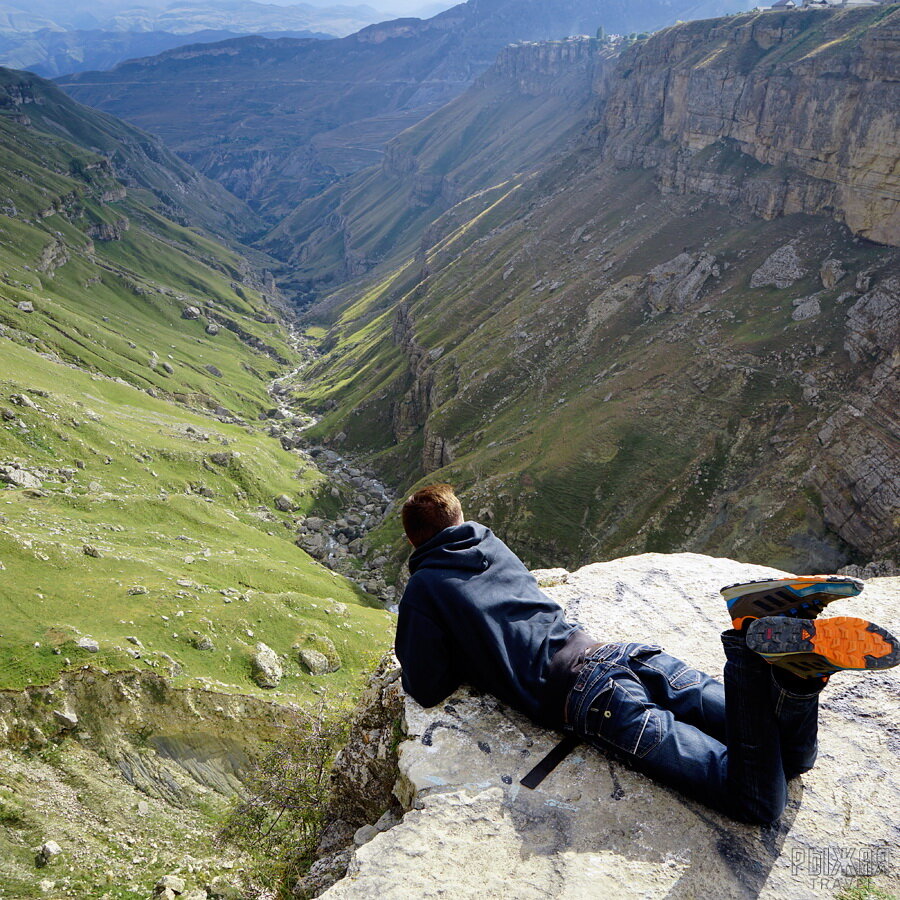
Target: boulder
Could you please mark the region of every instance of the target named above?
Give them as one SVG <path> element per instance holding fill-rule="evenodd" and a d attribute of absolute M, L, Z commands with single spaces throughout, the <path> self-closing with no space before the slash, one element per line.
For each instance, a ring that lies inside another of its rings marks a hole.
<path fill-rule="evenodd" d="M 807 297 L 799 298 L 792 301 L 793 310 L 791 318 L 795 321 L 801 321 L 818 316 L 821 311 L 821 306 L 819 294 L 814 294 Z"/>
<path fill-rule="evenodd" d="M 101 554 L 99 550 L 92 545 L 88 544 L 84 544 L 82 549 L 83 555 L 94 558 L 100 558 Z"/>
<path fill-rule="evenodd" d="M 276 688 L 283 677 L 283 670 L 276 652 L 264 643 L 260 642 L 256 644 L 255 653 L 251 661 L 251 670 L 253 678 L 257 685 L 263 688 Z"/>
<path fill-rule="evenodd" d="M 210 322 L 206 327 L 205 331 L 208 335 L 212 336 L 216 336 L 220 330 L 220 326 L 214 322 Z"/>
<path fill-rule="evenodd" d="M 33 402 L 27 394 L 15 394 L 10 396 L 10 401 L 16 405 L 32 409 L 36 409 L 37 405 Z"/>
<path fill-rule="evenodd" d="M 295 508 L 295 504 L 291 498 L 284 494 L 280 494 L 274 498 L 274 505 L 279 511 L 286 512 L 292 512 Z"/>
<path fill-rule="evenodd" d="M 205 368 L 207 372 L 217 378 L 223 377 L 223 373 L 216 366 L 211 364 L 206 364 Z"/>
<path fill-rule="evenodd" d="M 11 467 L 0 470 L 0 481 L 18 487 L 34 489 L 39 489 L 42 485 L 41 480 L 31 473 L 25 470 Z"/>
<path fill-rule="evenodd" d="M 54 717 L 56 720 L 63 728 L 68 730 L 77 727 L 79 721 L 76 713 L 68 708 L 54 711 Z"/>
<path fill-rule="evenodd" d="M 306 647 L 299 650 L 299 660 L 309 673 L 315 676 L 327 674 L 330 670 L 328 658 L 321 652 L 313 648 Z"/>
<path fill-rule="evenodd" d="M 846 273 L 840 260 L 829 258 L 823 262 L 820 268 L 820 279 L 824 289 L 831 290 Z"/>
<path fill-rule="evenodd" d="M 44 867 L 54 862 L 62 853 L 62 849 L 56 841 L 52 840 L 48 840 L 42 844 L 37 853 L 35 862 L 38 867 Z"/>
<path fill-rule="evenodd" d="M 34 312 L 34 307 L 32 301 L 20 301 L 17 305 L 18 310 L 22 312 L 29 313 Z"/>
<path fill-rule="evenodd" d="M 91 653 L 95 653 L 99 652 L 100 647 L 98 642 L 94 639 L 89 637 L 80 637 L 76 642 L 76 646 Z"/>
<path fill-rule="evenodd" d="M 185 888 L 185 880 L 178 876 L 169 874 L 161 877 L 157 882 L 155 886 L 155 890 L 158 894 L 167 889 L 172 891 L 176 895 L 184 892 Z"/>
<path fill-rule="evenodd" d="M 310 535 L 302 535 L 295 543 L 312 556 L 318 559 L 322 558 L 326 555 L 328 547 L 328 538 L 322 534 L 314 534 Z"/>
<path fill-rule="evenodd" d="M 753 288 L 772 286 L 778 289 L 787 288 L 805 276 L 807 272 L 797 252 L 796 245 L 792 242 L 775 251 L 765 260 L 761 266 L 752 273 L 750 283 Z"/>
<path fill-rule="evenodd" d="M 645 285 L 649 304 L 653 312 L 663 312 L 668 310 L 681 311 L 697 300 L 709 278 L 718 276 L 719 270 L 714 257 L 706 252 L 696 256 L 683 252 L 674 258 L 653 268 L 646 274 Z"/>
<path fill-rule="evenodd" d="M 192 305 L 184 308 L 182 315 L 182 318 L 190 320 L 194 320 L 199 319 L 201 315 L 201 310 L 197 307 Z"/>
<path fill-rule="evenodd" d="M 490 696 L 462 688 L 437 707 L 425 710 L 406 697 L 400 725 L 405 733 L 394 790 L 406 811 L 400 823 L 354 848 L 347 876 L 320 895 L 325 898 L 487 897 L 546 898 L 662 898 L 716 897 L 725 900 L 833 897 L 862 875 L 876 875 L 878 884 L 893 894 L 900 886 L 900 871 L 896 868 L 897 804 L 900 799 L 900 735 L 896 714 L 900 688 L 900 670 L 876 674 L 844 672 L 834 676 L 822 696 L 819 761 L 813 770 L 790 784 L 788 808 L 777 826 L 746 826 L 722 816 L 585 745 L 579 747 L 533 792 L 518 782 L 555 744 L 561 735 L 536 726 Z M 779 574 L 776 570 L 693 554 L 647 554 L 585 567 L 544 589 L 597 638 L 661 643 L 668 651 L 719 677 L 724 662 L 719 633 L 729 623 L 719 589 L 727 584 Z M 869 580 L 862 596 L 831 603 L 827 615 L 859 615 L 900 631 L 900 579 Z M 342 781 L 340 759 L 334 781 L 350 794 L 364 792 L 365 772 Z M 398 725 L 390 721 L 381 727 L 384 738 Z M 366 735 L 366 746 L 378 745 L 379 736 Z"/>

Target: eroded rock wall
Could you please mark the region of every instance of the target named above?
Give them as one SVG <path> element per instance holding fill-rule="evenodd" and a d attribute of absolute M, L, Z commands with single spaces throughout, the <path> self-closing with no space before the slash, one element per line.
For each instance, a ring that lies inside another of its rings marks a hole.
<path fill-rule="evenodd" d="M 67 672 L 54 684 L 0 693 L 0 745 L 15 749 L 44 747 L 63 736 L 75 736 L 84 746 L 110 760 L 132 786 L 177 806 L 191 803 L 209 789 L 228 797 L 239 794 L 251 761 L 271 742 L 298 723 L 298 709 L 245 696 L 193 689 L 175 689 L 164 677 L 148 672 L 108 673 L 89 667 Z"/>
<path fill-rule="evenodd" d="M 630 49 L 623 57 L 606 97 L 601 97 L 594 135 L 605 158 L 620 165 L 656 168 L 662 191 L 710 193 L 727 203 L 741 202 L 766 219 L 796 212 L 831 214 L 858 234 L 881 243 L 900 245 L 900 188 L 898 134 L 900 130 L 900 10 L 882 9 L 757 13 L 738 18 L 687 23 L 671 28 Z"/>

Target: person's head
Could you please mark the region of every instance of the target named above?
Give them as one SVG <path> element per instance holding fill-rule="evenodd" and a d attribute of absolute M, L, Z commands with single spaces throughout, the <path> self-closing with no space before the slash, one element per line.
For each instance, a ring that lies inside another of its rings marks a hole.
<path fill-rule="evenodd" d="M 402 523 L 408 539 L 414 547 L 418 547 L 446 528 L 463 524 L 463 515 L 461 505 L 451 485 L 438 483 L 424 487 L 407 498 L 401 510 Z"/>

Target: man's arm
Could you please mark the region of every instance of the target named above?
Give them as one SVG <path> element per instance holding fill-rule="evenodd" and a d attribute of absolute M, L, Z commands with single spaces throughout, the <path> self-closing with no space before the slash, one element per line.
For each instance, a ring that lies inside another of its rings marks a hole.
<path fill-rule="evenodd" d="M 409 604 L 400 603 L 395 646 L 395 651 L 402 668 L 402 683 L 405 691 L 424 707 L 434 706 L 451 694 L 460 685 L 460 679 L 455 673 L 447 637 L 442 628 L 432 619 Z"/>

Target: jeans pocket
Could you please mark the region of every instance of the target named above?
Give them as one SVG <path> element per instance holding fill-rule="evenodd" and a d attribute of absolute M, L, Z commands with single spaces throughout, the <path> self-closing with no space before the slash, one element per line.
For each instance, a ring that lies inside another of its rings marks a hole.
<path fill-rule="evenodd" d="M 611 680 L 589 705 L 586 713 L 585 730 L 588 737 L 595 737 L 628 755 L 642 758 L 660 743 L 662 736 L 661 722 L 656 711 L 645 701 L 634 695 L 616 681 Z"/>
<path fill-rule="evenodd" d="M 662 651 L 662 647 L 647 645 L 638 649 L 630 655 L 638 664 L 654 670 L 665 678 L 672 689 L 679 690 L 700 684 L 704 677 L 703 673 L 680 660 Z"/>

